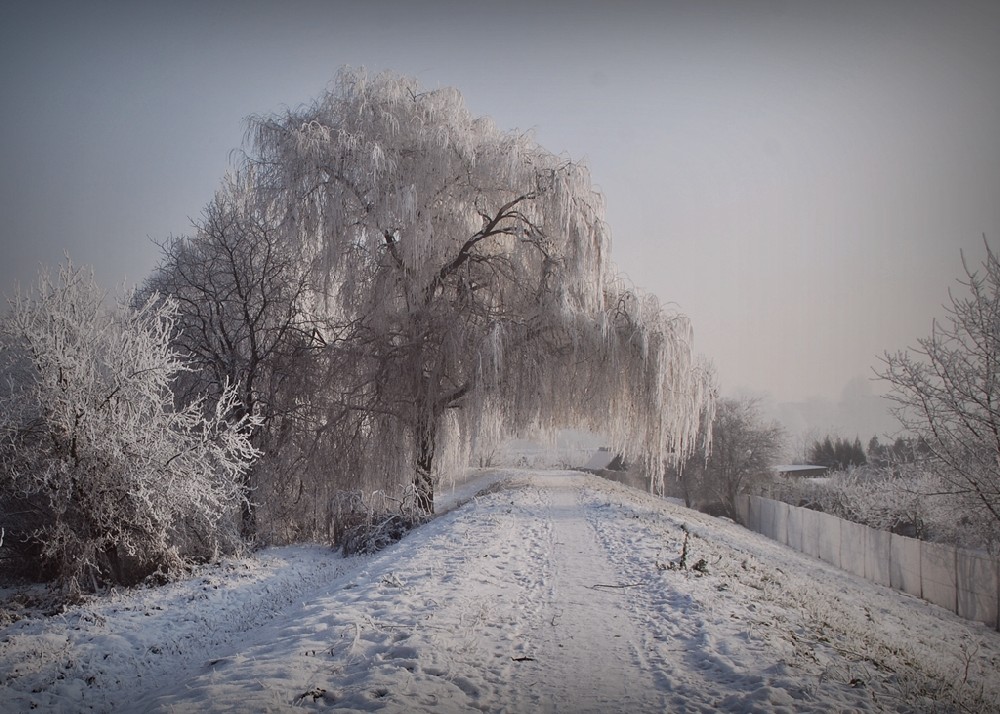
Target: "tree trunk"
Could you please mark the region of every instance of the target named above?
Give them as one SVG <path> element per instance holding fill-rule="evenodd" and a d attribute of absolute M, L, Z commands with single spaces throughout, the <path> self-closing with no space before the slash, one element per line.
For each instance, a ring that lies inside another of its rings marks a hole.
<path fill-rule="evenodd" d="M 691 481 L 694 477 L 694 475 L 690 473 L 691 466 L 687 466 L 680 476 L 681 485 L 682 489 L 685 506 L 690 509 L 693 508 L 693 498 Z"/>
<path fill-rule="evenodd" d="M 242 479 L 243 501 L 240 510 L 240 536 L 247 543 L 253 544 L 258 538 L 260 531 L 260 524 L 258 514 L 258 505 L 253 498 L 260 484 L 260 470 L 261 461 L 259 457 L 245 472 Z M 261 423 L 250 427 L 249 436 L 251 444 L 261 452 L 261 458 L 268 453 L 267 445 L 271 427 L 271 414 L 269 405 L 265 405 L 263 410 L 258 410 L 259 402 L 255 401 L 249 388 L 242 399 L 242 406 L 235 409 L 235 417 L 239 420 L 263 411 Z M 252 381 L 248 381 L 248 386 L 252 385 Z"/>
<path fill-rule="evenodd" d="M 253 500 L 253 489 L 250 483 L 250 476 L 248 472 L 244 479 L 243 491 L 244 499 L 241 504 L 240 513 L 240 536 L 245 542 L 250 543 L 255 539 L 258 533 L 257 508 Z"/>
<path fill-rule="evenodd" d="M 414 481 L 417 507 L 427 515 L 432 515 L 434 511 L 433 461 L 435 453 L 435 440 L 434 436 L 435 426 L 431 424 L 422 427 L 418 436 L 418 451 L 416 461 L 416 470 Z"/>

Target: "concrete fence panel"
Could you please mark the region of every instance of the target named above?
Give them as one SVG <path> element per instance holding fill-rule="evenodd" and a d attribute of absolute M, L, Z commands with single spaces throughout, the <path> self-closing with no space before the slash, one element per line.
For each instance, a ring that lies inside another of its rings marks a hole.
<path fill-rule="evenodd" d="M 774 539 L 779 542 L 787 545 L 789 541 L 788 534 L 788 527 L 789 515 L 791 508 L 789 504 L 775 501 L 777 507 L 774 513 Z"/>
<path fill-rule="evenodd" d="M 840 567 L 845 570 L 863 578 L 865 577 L 865 567 L 867 548 L 867 531 L 869 530 L 866 526 L 843 520 L 840 525 Z"/>
<path fill-rule="evenodd" d="M 750 528 L 750 505 L 751 496 L 743 495 L 738 497 L 737 502 L 737 506 L 738 516 L 741 523 Z"/>
<path fill-rule="evenodd" d="M 760 513 L 761 527 L 764 533 L 772 540 L 781 540 L 778 536 L 778 502 L 767 499 L 763 499 L 760 504 Z"/>
<path fill-rule="evenodd" d="M 753 515 L 752 518 L 756 521 L 758 528 L 758 532 L 764 533 L 767 529 L 766 515 L 765 512 L 769 500 L 761 497 L 756 497 L 752 504 Z"/>
<path fill-rule="evenodd" d="M 802 551 L 814 557 L 820 557 L 820 518 L 823 514 L 819 512 L 807 509 L 801 509 L 802 527 L 801 539 L 802 543 Z"/>
<path fill-rule="evenodd" d="M 956 568 L 958 588 L 957 599 L 957 614 L 963 618 L 983 622 L 1000 630 L 1000 564 L 996 559 L 980 554 L 959 550 L 956 554 Z"/>
<path fill-rule="evenodd" d="M 892 533 L 890 543 L 890 573 L 891 587 L 918 597 L 922 597 L 920 568 L 921 564 L 921 554 L 920 541 L 897 535 Z"/>
<path fill-rule="evenodd" d="M 942 544 L 921 541 L 921 598 L 957 613 L 957 593 L 958 589 L 956 565 L 956 547 Z"/>
<path fill-rule="evenodd" d="M 890 546 L 892 534 L 887 531 L 878 530 L 865 526 L 866 532 L 866 542 L 864 566 L 864 577 L 871 581 L 887 587 L 891 587 L 891 550 Z"/>
<path fill-rule="evenodd" d="M 819 531 L 819 557 L 826 562 L 841 568 L 840 548 L 841 542 L 841 519 L 825 513 L 818 513 Z"/>
<path fill-rule="evenodd" d="M 803 513 L 805 509 L 797 507 L 790 507 L 788 515 L 787 528 L 787 545 L 798 551 L 805 552 L 803 541 L 803 534 L 804 530 L 803 519 Z"/>
<path fill-rule="evenodd" d="M 774 539 L 773 530 L 773 513 L 775 509 L 774 501 L 762 498 L 757 503 L 757 512 L 759 515 L 759 524 L 760 532 L 772 540 Z"/>
<path fill-rule="evenodd" d="M 761 511 L 761 504 L 766 500 L 756 496 L 750 496 L 748 503 L 748 526 L 760 534 L 762 532 Z"/>

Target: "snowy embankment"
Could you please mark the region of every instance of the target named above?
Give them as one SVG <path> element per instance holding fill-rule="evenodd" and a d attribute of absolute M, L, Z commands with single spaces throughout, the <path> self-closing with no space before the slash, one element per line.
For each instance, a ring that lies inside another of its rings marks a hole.
<path fill-rule="evenodd" d="M 510 472 L 492 489 L 426 525 L 377 556 L 344 559 L 319 546 L 282 548 L 203 569 L 192 580 L 100 598 L 54 617 L 24 619 L 0 630 L 0 709 L 53 711 L 281 711 L 299 708 L 407 711 L 850 711 L 995 710 L 1000 699 L 1000 635 L 917 599 L 874 585 L 741 528 L 595 477 L 571 472 Z M 676 567 L 685 543 L 685 526 L 689 534 L 685 570 Z"/>

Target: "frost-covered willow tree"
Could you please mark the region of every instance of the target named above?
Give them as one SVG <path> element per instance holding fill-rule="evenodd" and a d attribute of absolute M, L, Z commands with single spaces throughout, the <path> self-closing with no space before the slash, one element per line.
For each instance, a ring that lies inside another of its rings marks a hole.
<path fill-rule="evenodd" d="M 710 398 L 704 371 L 693 362 L 689 322 L 613 281 L 604 205 L 583 165 L 545 151 L 527 134 L 500 131 L 489 119 L 472 116 L 456 89 L 422 90 L 414 80 L 392 74 L 370 75 L 362 70 L 342 70 L 331 89 L 310 106 L 280 116 L 251 119 L 248 160 L 258 181 L 259 196 L 279 218 L 285 240 L 314 251 L 323 272 L 316 280 L 327 321 L 325 340 L 337 365 L 326 388 L 342 414 L 356 414 L 351 427 L 365 443 L 365 471 L 411 475 L 420 508 L 432 511 L 436 463 L 446 447 L 468 445 L 478 435 L 578 423 L 600 427 L 625 453 L 644 458 L 657 482 L 666 460 L 684 457 L 694 446 L 704 401 Z"/>

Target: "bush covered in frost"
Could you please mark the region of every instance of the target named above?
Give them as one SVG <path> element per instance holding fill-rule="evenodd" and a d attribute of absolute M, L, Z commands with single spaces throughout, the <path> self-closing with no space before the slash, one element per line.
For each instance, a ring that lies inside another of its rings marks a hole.
<path fill-rule="evenodd" d="M 977 509 L 969 509 L 960 496 L 951 492 L 937 475 L 915 462 L 888 468 L 864 467 L 834 473 L 828 478 L 795 480 L 770 489 L 769 495 L 791 504 L 813 508 L 877 529 L 926 540 L 997 551 L 1000 547 L 1000 530 Z"/>
<path fill-rule="evenodd" d="M 209 556 L 220 547 L 235 543 L 227 525 L 241 501 L 240 478 L 256 456 L 245 435 L 250 418 L 232 424 L 227 418 L 234 399 L 231 389 L 208 414 L 199 401 L 176 409 L 169 385 L 184 368 L 168 344 L 176 309 L 174 303 L 153 298 L 136 307 L 127 298 L 112 308 L 90 272 L 65 264 L 55 280 L 44 270 L 33 292 L 15 297 L 0 322 L 0 524 L 6 528 L 5 551 L 7 565 L 33 557 L 73 595 L 103 582 L 132 583 L 155 571 L 175 568 L 185 556 Z"/>

